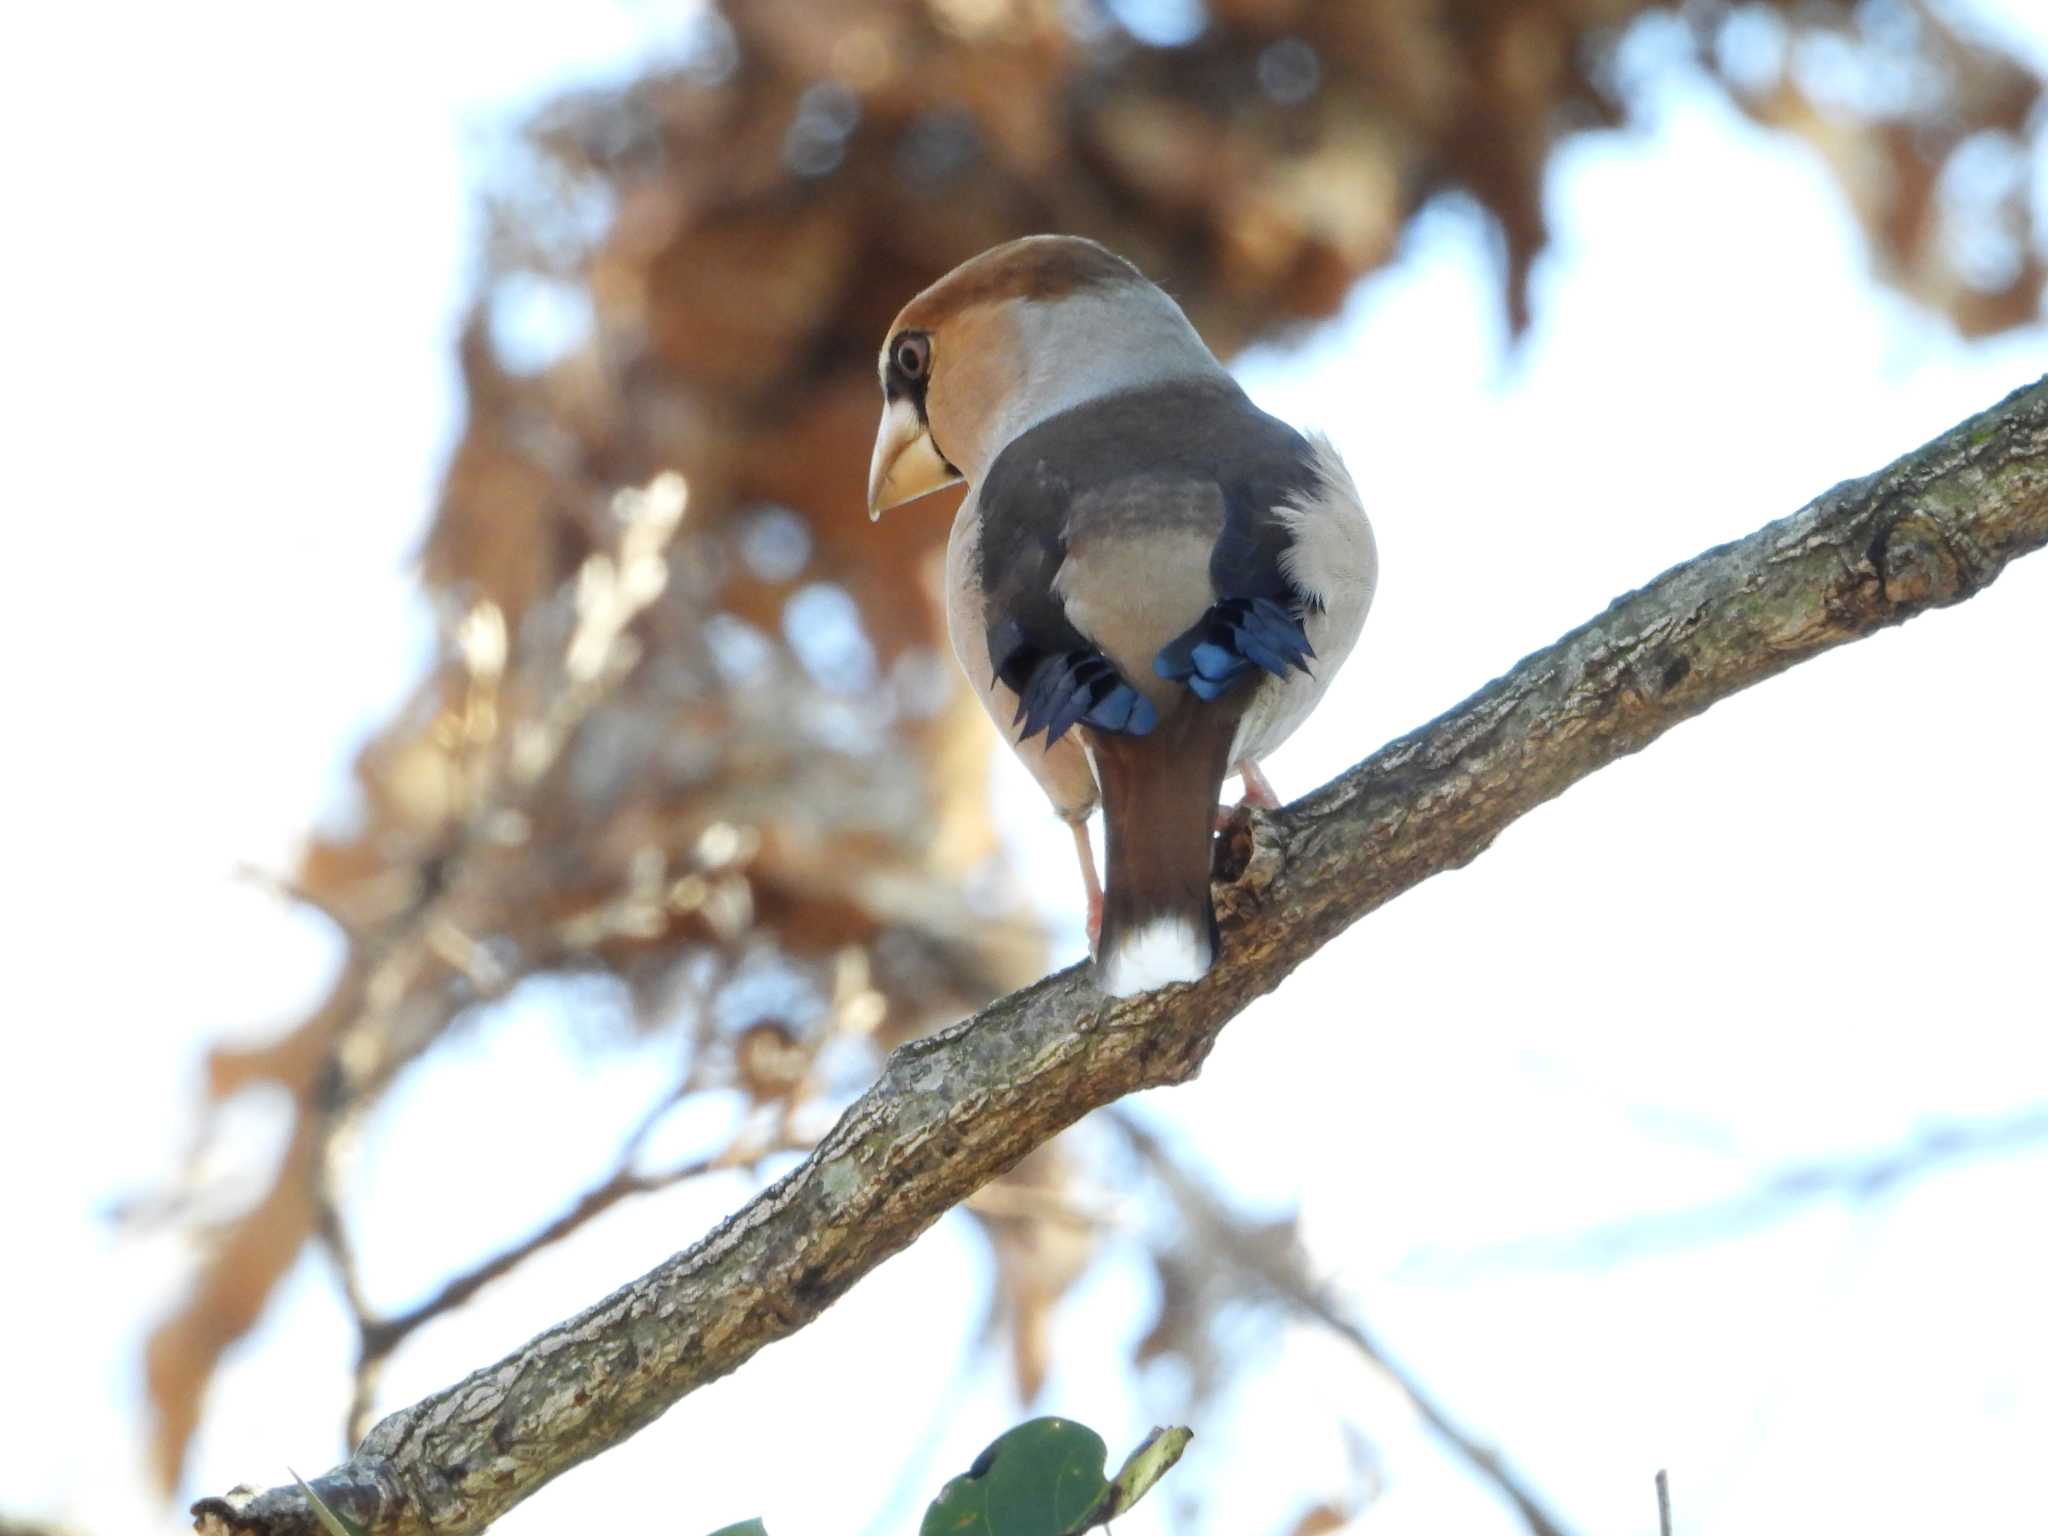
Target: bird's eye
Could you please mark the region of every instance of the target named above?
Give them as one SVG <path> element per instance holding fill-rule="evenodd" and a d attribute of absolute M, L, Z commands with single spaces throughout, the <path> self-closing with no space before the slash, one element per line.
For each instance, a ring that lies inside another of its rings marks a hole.
<path fill-rule="evenodd" d="M 931 344 L 928 337 L 922 333 L 906 332 L 898 337 L 892 348 L 892 358 L 897 371 L 907 379 L 914 382 L 924 377 L 930 365 Z"/>

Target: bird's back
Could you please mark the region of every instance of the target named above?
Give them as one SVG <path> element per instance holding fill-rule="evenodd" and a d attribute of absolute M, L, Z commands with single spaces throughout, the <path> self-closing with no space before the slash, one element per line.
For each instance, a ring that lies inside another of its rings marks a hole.
<path fill-rule="evenodd" d="M 1279 509 L 1312 496 L 1318 479 L 1314 451 L 1299 432 L 1254 407 L 1226 376 L 1214 382 L 1181 381 L 1113 396 L 1042 422 L 1006 447 L 976 491 L 980 526 L 976 569 L 992 660 L 1019 670 L 1018 650 L 1047 656 L 1095 645 L 1156 707 L 1176 707 L 1182 695 L 1154 671 L 1155 657 L 1220 600 L 1262 598 L 1282 605 L 1300 601 L 1282 566 L 1291 533 Z"/>

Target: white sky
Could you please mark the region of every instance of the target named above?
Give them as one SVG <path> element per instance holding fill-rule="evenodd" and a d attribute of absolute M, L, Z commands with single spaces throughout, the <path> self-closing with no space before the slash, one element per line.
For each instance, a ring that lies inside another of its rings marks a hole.
<path fill-rule="evenodd" d="M 1824 658 L 1724 706 L 1518 824 L 1481 860 L 1374 915 L 1228 1032 L 1199 1084 L 1146 1098 L 1142 1110 L 1255 1209 L 1300 1203 L 1316 1255 L 1395 1350 L 1583 1531 L 1653 1529 L 1652 1471 L 1668 1464 L 1687 1533 L 2041 1525 L 2040 1446 L 2048 1441 L 2047 1150 L 1965 1163 L 1863 1204 L 1824 1202 L 1741 1238 L 1595 1262 L 1547 1240 L 1745 1190 L 1787 1164 L 1889 1148 L 1928 1128 L 2048 1102 L 2048 1036 L 2035 956 L 2047 839 L 2040 667 L 2048 562 L 2033 560 L 1976 601 Z M 178 1528 L 139 1488 L 138 1338 L 188 1273 L 176 1241 L 115 1242 L 96 1212 L 160 1179 L 189 1129 L 198 1050 L 224 1030 L 261 1035 L 317 991 L 335 954 L 329 937 L 232 875 L 242 863 L 283 870 L 308 819 L 340 805 L 341 764 L 417 667 L 428 637 L 406 566 L 460 410 L 448 344 L 469 280 L 479 142 L 553 83 L 610 76 L 665 17 L 637 4 L 383 4 L 318 15 L 278 7 L 76 8 L 0 23 L 0 122 L 21 217 L 0 298 L 14 439 L 0 457 L 18 580 L 4 621 L 29 748 L 8 764 L 16 1070 L 0 1083 L 0 1146 L 13 1234 L 0 1378 L 39 1386 L 0 1395 L 0 1513 L 58 1515 L 90 1533 Z M 1455 205 L 1424 217 L 1400 266 L 1362 287 L 1338 327 L 1245 369 L 1262 403 L 1338 439 L 1374 509 L 1385 573 L 1365 640 L 1319 715 L 1271 766 L 1292 795 L 1419 723 L 1661 569 L 1889 459 L 2048 368 L 2048 332 L 1968 347 L 1867 280 L 1866 259 L 1818 168 L 1681 81 L 1661 95 L 1649 131 L 1580 141 L 1558 163 L 1534 337 L 1507 359 L 1481 233 Z M 985 1258 L 949 1221 L 810 1329 L 516 1512 L 502 1528 L 539 1533 L 626 1511 L 688 1533 L 759 1511 L 779 1536 L 831 1530 L 875 1506 L 920 1453 L 909 1512 L 1017 1413 L 991 1370 L 934 1426 L 981 1303 Z M 545 995 L 500 1010 L 382 1111 L 360 1201 L 373 1292 L 398 1305 L 442 1271 L 527 1229 L 591 1178 L 668 1069 L 659 1046 L 586 1057 Z M 1355 1419 L 1380 1447 L 1387 1490 L 1364 1523 L 1383 1533 L 1516 1529 L 1365 1374 L 1314 1333 L 1283 1329 L 1245 1390 L 1205 1421 L 1184 1471 L 1217 1530 L 1275 1531 L 1343 1477 L 1337 1421 Z M 350 1338 L 325 1270 L 308 1262 L 218 1386 L 191 1493 L 333 1461 Z M 746 1193 L 737 1180 L 625 1209 L 399 1356 L 384 1404 L 436 1389 L 692 1239 Z M 1119 1453 L 1164 1409 L 1120 1368 L 1153 1303 L 1141 1271 L 1119 1260 L 1089 1277 L 1046 1408 L 1096 1424 Z M 455 1211 L 409 1199 L 453 1119 L 506 1124 L 489 1157 L 501 1197 Z M 1065 838 L 1013 772 L 1019 850 L 1062 908 L 1072 878 Z M 228 1153 L 252 1160 L 279 1135 L 280 1105 L 246 1105 Z M 886 1339 L 888 1388 L 854 1384 Z"/>

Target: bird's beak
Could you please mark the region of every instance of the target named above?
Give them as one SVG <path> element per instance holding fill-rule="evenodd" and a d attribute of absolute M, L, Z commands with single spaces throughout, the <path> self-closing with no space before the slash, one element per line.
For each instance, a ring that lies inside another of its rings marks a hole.
<path fill-rule="evenodd" d="M 885 406 L 872 456 L 868 494 L 871 520 L 877 520 L 884 511 L 960 481 L 961 475 L 940 455 L 912 400 L 903 397 Z"/>

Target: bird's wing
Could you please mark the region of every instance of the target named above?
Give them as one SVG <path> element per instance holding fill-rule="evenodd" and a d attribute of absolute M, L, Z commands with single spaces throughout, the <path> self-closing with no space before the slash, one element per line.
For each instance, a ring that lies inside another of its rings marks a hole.
<path fill-rule="evenodd" d="M 1315 495 L 1320 469 L 1310 444 L 1291 428 L 1254 408 L 1231 380 L 1182 381 L 1104 398 L 1050 419 L 1022 435 L 998 457 L 977 492 L 980 522 L 976 567 L 990 667 L 1019 698 L 1023 734 L 1057 738 L 1077 724 L 1120 735 L 1147 736 L 1166 713 L 1221 698 L 1248 676 L 1306 669 L 1311 654 L 1302 623 L 1314 600 L 1289 577 L 1288 556 L 1297 534 L 1287 511 Z"/>
<path fill-rule="evenodd" d="M 1044 790 L 1060 815 L 1071 822 L 1084 821 L 1100 801 L 1096 779 L 1078 737 L 1069 735 L 1055 742 L 1041 735 L 1032 741 L 1023 741 L 1018 696 L 997 677 L 988 653 L 984 598 L 979 577 L 980 518 L 977 494 L 971 491 L 960 507 L 949 539 L 944 577 L 948 627 L 955 654 L 976 696 L 997 729 Z"/>

